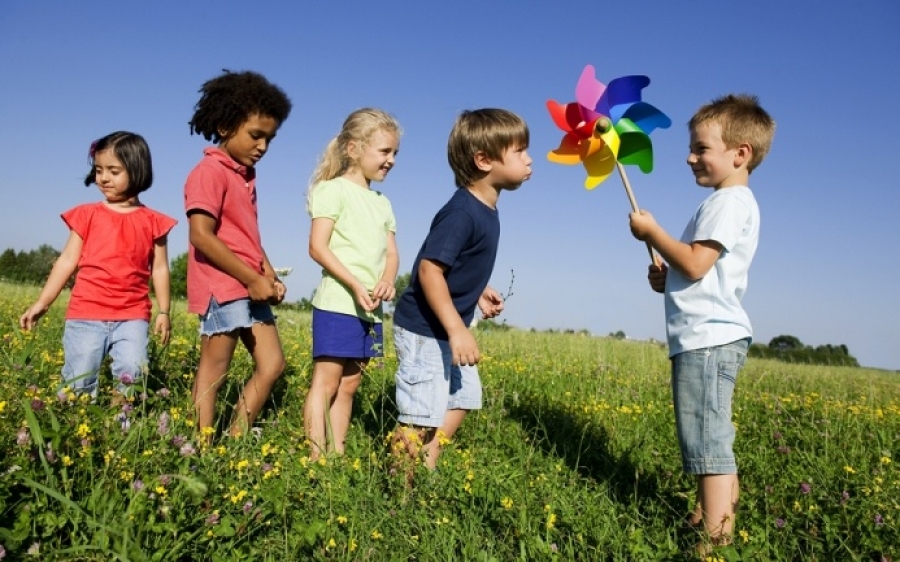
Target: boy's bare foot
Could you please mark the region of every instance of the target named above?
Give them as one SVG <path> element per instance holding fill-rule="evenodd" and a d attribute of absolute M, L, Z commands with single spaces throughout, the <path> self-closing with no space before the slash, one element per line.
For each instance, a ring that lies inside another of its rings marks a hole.
<path fill-rule="evenodd" d="M 717 549 L 727 547 L 733 545 L 733 536 L 729 535 L 719 535 L 717 536 L 708 536 L 702 541 L 695 546 L 695 551 L 697 555 L 704 559 L 713 555 Z"/>

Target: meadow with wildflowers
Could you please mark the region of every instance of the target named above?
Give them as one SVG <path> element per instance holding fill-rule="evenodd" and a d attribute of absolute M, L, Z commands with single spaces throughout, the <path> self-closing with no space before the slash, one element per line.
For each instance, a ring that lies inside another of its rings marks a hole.
<path fill-rule="evenodd" d="M 0 496 L 0 559 L 83 560 L 694 560 L 698 535 L 679 526 L 692 507 L 693 481 L 682 474 L 674 428 L 665 348 L 655 344 L 569 334 L 475 329 L 484 357 L 480 367 L 485 393 L 484 410 L 470 415 L 433 472 L 415 466 L 411 486 L 389 451 L 395 422 L 393 373 L 397 362 L 388 336 L 384 361 L 371 365 L 359 390 L 345 455 L 308 462 L 309 446 L 303 434 L 302 404 L 309 384 L 311 338 L 309 313 L 281 309 L 278 320 L 288 366 L 255 428 L 240 438 L 223 437 L 233 402 L 252 364 L 244 352 L 237 354 L 219 401 L 221 426 L 215 435 L 198 435 L 193 423 L 190 390 L 198 355 L 197 319 L 178 301 L 173 307 L 173 339 L 165 348 L 153 345 L 148 375 L 137 383 L 133 401 L 114 406 L 108 372 L 96 402 L 64 392 L 59 396 L 65 293 L 33 333 L 18 331 L 16 321 L 39 289 L 0 283 Z M 792 365 L 752 358 L 739 378 L 734 407 L 742 491 L 733 544 L 715 551 L 704 560 L 900 560 L 900 374 L 855 368 Z"/>

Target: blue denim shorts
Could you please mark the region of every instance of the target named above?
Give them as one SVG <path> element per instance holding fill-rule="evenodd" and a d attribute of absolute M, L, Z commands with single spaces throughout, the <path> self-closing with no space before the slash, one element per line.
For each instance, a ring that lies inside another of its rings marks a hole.
<path fill-rule="evenodd" d="M 361 319 L 354 315 L 343 314 L 314 308 L 312 319 L 313 358 L 326 357 L 359 359 L 383 356 L 383 329 L 382 324 Z"/>
<path fill-rule="evenodd" d="M 232 332 L 239 329 L 250 328 L 256 323 L 272 322 L 276 319 L 269 304 L 265 302 L 252 301 L 248 298 L 235 300 L 220 304 L 212 297 L 206 313 L 200 316 L 200 336 L 207 336 Z"/>
<path fill-rule="evenodd" d="M 452 366 L 452 355 L 448 341 L 412 333 L 395 325 L 393 331 L 398 360 L 398 370 L 396 374 L 396 400 L 399 413 L 398 421 L 403 424 L 421 427 L 438 428 L 442 426 L 447 411 L 456 409 L 469 410 L 480 409 L 482 405 L 482 387 L 476 366 Z"/>
<path fill-rule="evenodd" d="M 75 393 L 88 393 L 95 398 L 98 393 L 98 376 L 103 361 L 107 354 L 111 357 L 111 369 L 119 391 L 128 396 L 132 393 L 136 384 L 140 381 L 148 365 L 147 347 L 148 343 L 149 325 L 146 320 L 108 321 L 66 320 L 63 338 L 65 360 L 62 372 L 63 385 L 70 387 Z"/>
<path fill-rule="evenodd" d="M 750 340 L 743 339 L 728 344 L 683 352 L 672 357 L 672 386 L 677 432 L 684 470 L 688 475 L 737 474 L 737 466 L 733 450 L 735 428 L 732 422 L 732 401 L 737 375 L 745 363 Z"/>

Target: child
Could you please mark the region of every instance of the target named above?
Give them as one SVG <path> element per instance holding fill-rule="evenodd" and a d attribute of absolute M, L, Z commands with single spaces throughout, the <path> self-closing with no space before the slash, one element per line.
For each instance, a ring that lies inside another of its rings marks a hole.
<path fill-rule="evenodd" d="M 308 200 L 308 210 L 312 220 L 309 244 L 309 256 L 323 268 L 322 279 L 313 299 L 313 376 L 304 407 L 305 429 L 311 444 L 311 458 L 316 459 L 328 449 L 342 454 L 351 415 L 353 396 L 361 381 L 362 370 L 371 357 L 382 356 L 382 302 L 393 300 L 399 261 L 395 238 L 396 224 L 391 205 L 383 193 L 369 189 L 372 181 L 381 182 L 393 166 L 399 147 L 400 127 L 393 117 L 379 109 L 365 108 L 351 113 L 345 121 L 340 134 L 330 141 L 312 177 Z M 326 430 L 331 434 L 330 446 L 326 445 Z"/>
<path fill-rule="evenodd" d="M 282 90 L 257 73 L 247 72 L 226 72 L 204 83 L 190 125 L 190 130 L 219 145 L 204 149 L 204 157 L 188 176 L 185 186 L 185 208 L 189 223 L 188 290 L 188 310 L 200 316 L 201 351 L 193 391 L 193 398 L 200 432 L 212 436 L 217 391 L 222 385 L 239 340 L 245 345 L 254 362 L 254 372 L 240 394 L 230 430 L 232 436 L 245 433 L 254 421 L 286 365 L 271 305 L 282 301 L 286 288 L 277 277 L 262 246 L 257 216 L 256 164 L 264 156 L 281 125 L 291 112 L 291 102 Z"/>
<path fill-rule="evenodd" d="M 19 319 L 21 329 L 30 330 L 47 311 L 77 268 L 77 275 L 67 309 L 63 340 L 65 359 L 62 373 L 64 385 L 79 394 L 86 393 L 96 399 L 98 392 L 98 375 L 105 355 L 110 354 L 112 374 L 118 382 L 118 401 L 130 396 L 133 384 L 139 381 L 148 364 L 147 346 L 152 304 L 150 299 L 148 282 L 152 278 L 158 309 L 153 331 L 165 346 L 170 336 L 170 298 L 167 235 L 178 221 L 141 204 L 138 195 L 151 187 L 153 179 L 151 156 L 148 146 L 142 136 L 119 130 L 92 143 L 89 153 L 91 169 L 84 181 L 86 187 L 95 183 L 105 198 L 101 202 L 80 205 L 60 215 L 70 229 L 70 235 L 38 298 Z M 61 389 L 60 398 L 67 396 Z"/>
<path fill-rule="evenodd" d="M 480 109 L 461 113 L 452 129 L 448 144 L 448 158 L 458 189 L 433 219 L 429 232 L 415 260 L 409 286 L 399 299 L 394 314 L 394 337 L 399 363 L 396 379 L 396 399 L 401 427 L 395 434 L 394 450 L 404 449 L 413 460 L 423 451 L 426 466 L 434 470 L 441 450 L 441 440 L 452 438 L 469 410 L 481 408 L 482 399 L 481 385 L 476 366 L 480 359 L 478 346 L 469 328 L 477 304 L 485 318 L 493 318 L 503 310 L 502 298 L 488 283 L 492 273 L 498 246 L 500 226 L 496 204 L 501 192 L 515 190 L 530 177 L 532 160 L 528 154 L 529 132 L 526 123 L 514 113 L 500 109 Z"/>
<path fill-rule="evenodd" d="M 730 544 L 738 495 L 737 468 L 732 448 L 735 432 L 731 419 L 733 390 L 738 372 L 743 366 L 752 334 L 750 322 L 740 303 L 747 286 L 747 274 L 758 243 L 759 211 L 749 185 L 749 176 L 768 154 L 776 124 L 753 95 L 727 95 L 700 108 L 690 121 L 690 153 L 687 160 L 698 185 L 715 189 L 693 215 L 679 242 L 666 233 L 646 210 L 629 214 L 633 236 L 650 244 L 669 265 L 650 266 L 649 281 L 653 290 L 664 293 L 677 432 L 685 473 L 698 475 L 698 506 L 686 522 L 692 527 L 704 527 L 712 545 Z"/>

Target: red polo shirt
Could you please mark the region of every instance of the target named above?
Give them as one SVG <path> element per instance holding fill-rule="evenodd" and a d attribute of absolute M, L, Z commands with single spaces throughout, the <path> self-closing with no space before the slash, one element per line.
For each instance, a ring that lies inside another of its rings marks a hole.
<path fill-rule="evenodd" d="M 184 191 L 186 213 L 202 211 L 216 219 L 215 234 L 236 256 L 253 269 L 263 273 L 263 253 L 258 223 L 257 203 L 255 183 L 255 170 L 239 164 L 219 148 L 209 147 L 204 150 L 204 157 L 188 176 Z M 247 288 L 237 280 L 206 260 L 205 256 L 190 244 L 187 273 L 188 311 L 205 315 L 211 298 L 215 298 L 217 302 L 223 303 L 250 296 Z"/>

